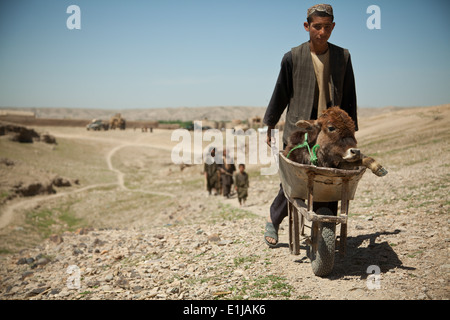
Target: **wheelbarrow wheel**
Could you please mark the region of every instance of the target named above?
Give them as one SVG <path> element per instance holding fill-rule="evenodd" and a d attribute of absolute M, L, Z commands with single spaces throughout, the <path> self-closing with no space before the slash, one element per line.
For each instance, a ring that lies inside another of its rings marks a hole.
<path fill-rule="evenodd" d="M 313 271 L 316 276 L 320 276 L 322 277 L 328 275 L 333 270 L 335 253 L 335 233 L 336 225 L 335 223 L 321 222 L 314 222 L 311 231 L 311 237 L 312 241 L 310 251 L 310 257 Z M 327 208 L 320 208 L 317 212 L 317 214 L 322 214 L 332 215 L 331 211 Z"/>

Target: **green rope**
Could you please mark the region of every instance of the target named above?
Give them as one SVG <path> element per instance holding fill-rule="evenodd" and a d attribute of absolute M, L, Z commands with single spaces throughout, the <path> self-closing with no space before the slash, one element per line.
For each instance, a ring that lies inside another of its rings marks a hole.
<path fill-rule="evenodd" d="M 313 146 L 312 151 L 311 150 L 307 141 L 307 137 L 308 137 L 307 133 L 305 133 L 305 141 L 301 144 L 298 145 L 291 149 L 287 155 L 287 157 L 288 159 L 291 153 L 291 152 L 297 149 L 305 147 L 307 148 L 310 155 L 310 160 L 313 165 L 317 166 L 318 162 L 317 153 L 315 152 L 321 147 L 317 144 Z"/>
<path fill-rule="evenodd" d="M 310 151 L 310 160 L 313 165 L 317 166 L 318 163 L 317 150 L 321 147 L 317 144 L 313 146 L 312 151 L 312 155 Z M 308 149 L 309 151 L 309 148 Z"/>

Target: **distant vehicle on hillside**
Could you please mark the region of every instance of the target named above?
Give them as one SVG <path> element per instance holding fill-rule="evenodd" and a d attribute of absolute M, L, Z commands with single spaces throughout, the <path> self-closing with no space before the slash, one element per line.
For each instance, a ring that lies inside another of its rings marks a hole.
<path fill-rule="evenodd" d="M 89 132 L 89 130 L 97 131 L 104 130 L 108 130 L 109 128 L 109 123 L 101 120 L 93 119 L 92 122 L 87 125 L 86 128 Z"/>
<path fill-rule="evenodd" d="M 123 118 L 119 112 L 112 117 L 111 118 L 109 122 L 109 129 L 115 130 L 117 128 L 121 130 L 125 130 L 126 126 L 126 120 Z"/>

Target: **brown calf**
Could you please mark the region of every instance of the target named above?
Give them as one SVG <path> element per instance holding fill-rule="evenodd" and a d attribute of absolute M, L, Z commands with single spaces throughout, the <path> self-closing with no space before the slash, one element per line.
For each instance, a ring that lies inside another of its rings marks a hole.
<path fill-rule="evenodd" d="M 357 147 L 357 142 L 355 136 L 355 126 L 353 121 L 349 115 L 343 110 L 338 107 L 333 107 L 324 111 L 320 117 L 316 120 L 300 120 L 295 125 L 301 129 L 290 135 L 289 143 L 284 151 L 284 155 L 293 161 L 303 164 L 314 164 L 320 167 L 326 167 L 344 169 L 351 169 L 362 165 L 368 168 L 378 176 L 383 176 L 387 174 L 386 170 L 372 158 L 363 155 Z"/>

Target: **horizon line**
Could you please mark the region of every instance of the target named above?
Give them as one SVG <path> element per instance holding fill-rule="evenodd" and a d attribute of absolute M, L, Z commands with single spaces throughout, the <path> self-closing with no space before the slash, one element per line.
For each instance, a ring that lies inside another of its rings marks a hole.
<path fill-rule="evenodd" d="M 211 108 L 267 108 L 267 106 L 256 106 L 234 105 L 229 106 L 221 105 L 212 105 L 210 106 L 182 106 L 160 107 L 148 107 L 126 108 L 114 108 L 92 107 L 83 107 L 45 106 L 32 106 L 34 107 L 26 106 L 0 106 L 0 109 L 9 109 L 7 108 L 16 109 L 68 109 L 91 110 L 103 110 L 107 111 L 111 110 L 122 111 L 145 110 L 152 109 L 178 109 Z M 450 103 L 435 104 L 431 105 L 418 105 L 400 106 L 396 105 L 374 106 L 358 106 L 358 108 L 365 109 L 390 108 L 413 108 L 432 107 L 446 105 L 450 104 Z"/>

